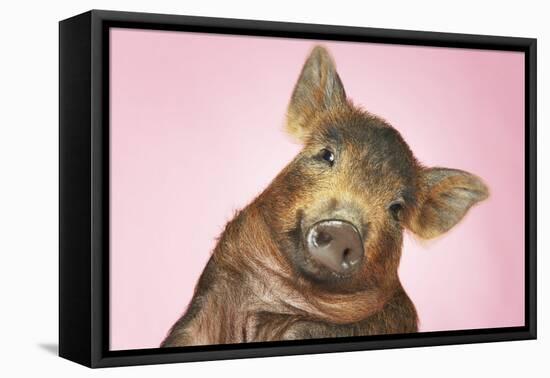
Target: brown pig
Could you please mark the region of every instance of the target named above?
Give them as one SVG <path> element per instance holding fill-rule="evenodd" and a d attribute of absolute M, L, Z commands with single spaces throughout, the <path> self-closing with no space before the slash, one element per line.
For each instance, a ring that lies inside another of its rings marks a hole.
<path fill-rule="evenodd" d="M 470 173 L 455 169 L 425 167 L 419 163 L 397 130 L 380 118 L 356 107 L 349 101 L 329 53 L 322 47 L 315 47 L 305 63 L 291 97 L 287 117 L 287 131 L 302 143 L 303 149 L 275 178 L 265 190 L 227 224 L 196 286 L 193 298 L 184 315 L 174 324 L 161 346 L 165 347 L 417 332 L 416 309 L 399 282 L 398 271 L 405 228 L 424 240 L 437 237 L 455 226 L 473 205 L 488 197 L 488 189 L 481 179 Z"/>

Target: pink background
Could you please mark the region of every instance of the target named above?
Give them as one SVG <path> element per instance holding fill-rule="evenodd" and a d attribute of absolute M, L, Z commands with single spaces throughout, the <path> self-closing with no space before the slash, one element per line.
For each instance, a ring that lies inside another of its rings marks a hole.
<path fill-rule="evenodd" d="M 248 204 L 294 156 L 301 149 L 283 132 L 284 114 L 293 87 L 303 63 L 315 41 L 196 34 L 190 33 L 115 29 L 111 31 L 111 304 L 111 349 L 156 348 L 172 325 L 185 310 L 196 282 L 223 227 L 236 210 Z M 446 235 L 432 242 L 422 242 L 406 233 L 400 277 L 418 310 L 421 331 L 428 331 L 517 326 L 524 325 L 524 132 L 524 57 L 522 53 L 340 42 L 322 42 L 332 52 L 347 92 L 354 102 L 385 118 L 400 131 L 422 163 L 468 170 L 482 177 L 491 189 L 491 198 L 471 210 L 463 222 Z"/>

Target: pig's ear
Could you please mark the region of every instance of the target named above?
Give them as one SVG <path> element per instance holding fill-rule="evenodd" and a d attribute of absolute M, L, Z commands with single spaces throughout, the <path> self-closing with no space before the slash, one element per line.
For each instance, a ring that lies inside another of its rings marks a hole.
<path fill-rule="evenodd" d="M 448 231 L 461 220 L 472 206 L 488 197 L 489 192 L 487 187 L 480 178 L 467 172 L 459 170 L 442 168 L 431 168 L 422 170 L 420 181 L 420 189 L 417 209 L 412 215 L 409 221 L 409 229 L 422 238 L 429 239 L 436 237 Z"/>
<path fill-rule="evenodd" d="M 303 67 L 299 78 L 294 88 L 288 109 L 287 116 L 287 131 L 292 135 L 301 141 L 305 140 L 310 132 L 311 121 L 317 114 L 335 107 L 340 106 L 346 103 L 346 97 L 343 85 L 338 75 L 333 61 L 327 50 L 320 46 L 316 46 L 310 54 Z"/>

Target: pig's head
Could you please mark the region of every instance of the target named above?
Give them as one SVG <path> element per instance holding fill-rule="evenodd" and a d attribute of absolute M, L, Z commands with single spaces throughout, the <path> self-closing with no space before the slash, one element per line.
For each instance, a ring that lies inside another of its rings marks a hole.
<path fill-rule="evenodd" d="M 293 92 L 288 110 L 287 131 L 301 142 L 303 149 L 275 180 L 265 194 L 271 201 L 268 218 L 280 249 L 301 279 L 326 290 L 336 292 L 349 292 L 368 289 L 375 290 L 393 286 L 398 282 L 397 273 L 401 252 L 404 228 L 427 240 L 441 235 L 457 224 L 474 204 L 488 197 L 488 190 L 480 178 L 461 170 L 445 168 L 428 168 L 421 165 L 397 130 L 381 119 L 354 106 L 348 99 L 331 57 L 323 47 L 315 47 L 305 63 Z"/>

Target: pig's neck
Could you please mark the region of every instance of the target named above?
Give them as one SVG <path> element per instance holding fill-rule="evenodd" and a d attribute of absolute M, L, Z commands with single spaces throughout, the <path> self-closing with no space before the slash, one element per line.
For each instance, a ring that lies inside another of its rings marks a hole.
<path fill-rule="evenodd" d="M 398 281 L 391 287 L 374 290 L 365 290 L 352 293 L 329 293 L 318 290 L 309 281 L 297 276 L 272 237 L 269 227 L 257 206 L 250 206 L 238 214 L 227 226 L 217 246 L 213 257 L 225 272 L 234 272 L 233 277 L 237 277 L 239 295 L 235 305 L 254 311 L 262 311 L 306 317 L 336 324 L 347 324 L 361 321 L 380 311 L 388 301 L 402 289 Z M 234 285 L 224 284 L 226 290 L 235 290 Z M 233 297 L 236 293 L 228 293 Z"/>

